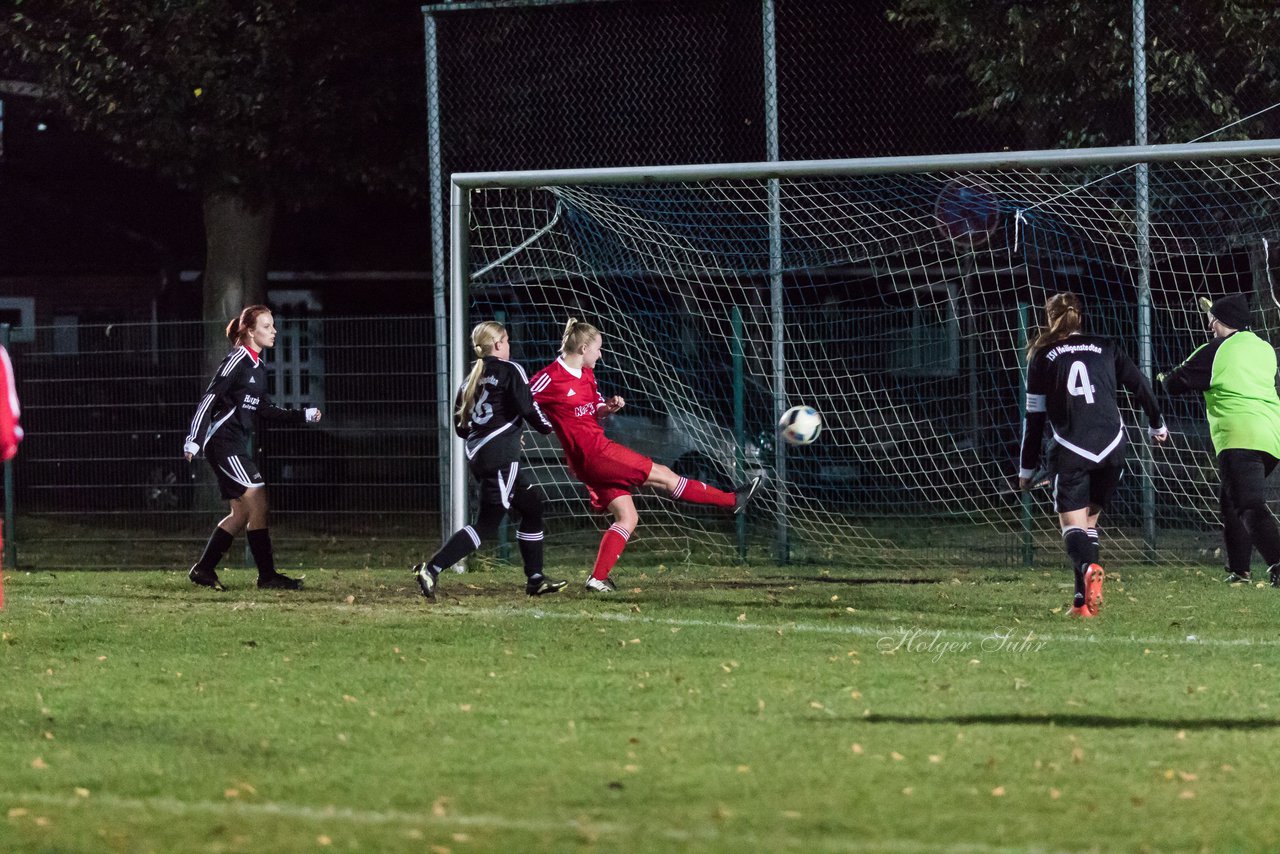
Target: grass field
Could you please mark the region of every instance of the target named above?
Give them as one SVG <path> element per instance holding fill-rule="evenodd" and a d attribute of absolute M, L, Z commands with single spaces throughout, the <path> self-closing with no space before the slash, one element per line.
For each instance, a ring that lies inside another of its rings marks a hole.
<path fill-rule="evenodd" d="M 0 852 L 574 851 L 1256 851 L 1280 848 L 1280 821 L 1269 798 L 1280 769 L 1280 590 L 1223 587 L 1212 571 L 1112 567 L 1102 618 L 1075 624 L 1062 615 L 1069 594 L 1066 571 L 853 573 L 809 567 L 642 568 L 624 559 L 614 599 L 586 598 L 580 570 L 561 569 L 575 583 L 559 596 L 529 601 L 513 568 L 444 576 L 441 602 L 425 603 L 405 571 L 313 572 L 301 594 L 258 592 L 246 571 L 224 571 L 225 595 L 193 588 L 179 573 L 15 573 L 5 578 L 6 608 L 0 612 Z"/>

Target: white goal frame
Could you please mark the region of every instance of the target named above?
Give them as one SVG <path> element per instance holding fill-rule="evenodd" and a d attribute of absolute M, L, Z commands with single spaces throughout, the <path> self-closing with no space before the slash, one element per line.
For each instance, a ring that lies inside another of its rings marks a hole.
<path fill-rule="evenodd" d="M 770 180 L 771 257 L 780 258 L 778 218 L 778 183 L 779 179 L 974 170 L 1000 170 L 1117 165 L 1138 166 L 1136 210 L 1138 241 L 1146 240 L 1143 164 L 1170 161 L 1194 162 L 1213 159 L 1280 156 L 1280 139 L 1267 140 L 965 154 L 828 160 L 525 171 L 453 173 L 450 181 L 450 276 L 446 341 L 437 342 L 439 352 L 445 352 L 450 389 L 459 388 L 470 359 L 466 325 L 470 276 L 470 192 L 484 188 L 527 188 L 580 185 L 614 185 L 705 181 L 721 179 Z M 450 427 L 451 399 L 440 401 L 441 471 L 449 474 L 448 504 L 441 511 L 442 535 L 446 537 L 468 522 L 467 474 L 462 446 Z M 774 415 L 785 409 L 786 394 L 781 379 L 781 323 L 775 323 L 773 350 L 775 362 Z M 1149 330 L 1150 294 L 1146 281 L 1139 292 L 1139 328 Z M 774 311 L 781 313 L 781 275 L 770 275 Z M 1140 343 L 1140 367 L 1150 377 L 1152 370 L 1149 342 Z M 785 560 L 786 507 L 780 511 L 778 536 Z M 785 476 L 785 455 L 779 450 L 778 475 Z"/>

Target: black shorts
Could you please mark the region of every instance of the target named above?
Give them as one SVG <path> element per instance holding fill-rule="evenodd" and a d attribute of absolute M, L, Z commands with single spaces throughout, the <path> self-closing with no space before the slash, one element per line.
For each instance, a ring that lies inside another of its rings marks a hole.
<path fill-rule="evenodd" d="M 213 470 L 218 483 L 221 496 L 225 499 L 233 500 L 242 497 L 248 489 L 265 486 L 263 477 L 250 456 L 245 454 L 229 453 L 217 448 L 206 447 L 205 451 L 206 457 Z"/>
<path fill-rule="evenodd" d="M 479 483 L 481 504 L 510 509 L 518 492 L 522 493 L 530 489 L 537 489 L 537 485 L 526 472 L 522 471 L 518 460 L 496 467 L 472 464 L 471 469 L 472 474 Z"/>
<path fill-rule="evenodd" d="M 1116 490 L 1125 471 L 1122 465 L 1108 466 L 1092 468 L 1068 468 L 1054 473 L 1052 485 L 1055 512 L 1062 513 L 1089 508 L 1099 512 L 1106 509 Z"/>

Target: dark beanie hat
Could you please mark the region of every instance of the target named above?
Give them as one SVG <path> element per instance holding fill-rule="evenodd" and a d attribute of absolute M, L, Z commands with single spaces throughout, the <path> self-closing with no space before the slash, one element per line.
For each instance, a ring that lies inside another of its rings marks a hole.
<path fill-rule="evenodd" d="M 1251 324 L 1251 314 L 1248 302 L 1248 297 L 1244 294 L 1235 294 L 1218 299 L 1213 303 L 1209 310 L 1210 315 L 1226 326 L 1237 330 L 1250 328 Z"/>

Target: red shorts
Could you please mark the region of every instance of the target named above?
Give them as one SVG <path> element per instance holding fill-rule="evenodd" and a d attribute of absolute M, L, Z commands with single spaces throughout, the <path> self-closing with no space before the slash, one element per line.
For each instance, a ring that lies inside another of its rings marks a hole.
<path fill-rule="evenodd" d="M 632 494 L 633 490 L 646 482 L 654 464 L 651 459 L 615 442 L 607 441 L 604 445 L 582 459 L 570 463 L 570 470 L 588 489 L 592 507 L 598 512 L 606 512 L 610 503 L 620 496 Z"/>

